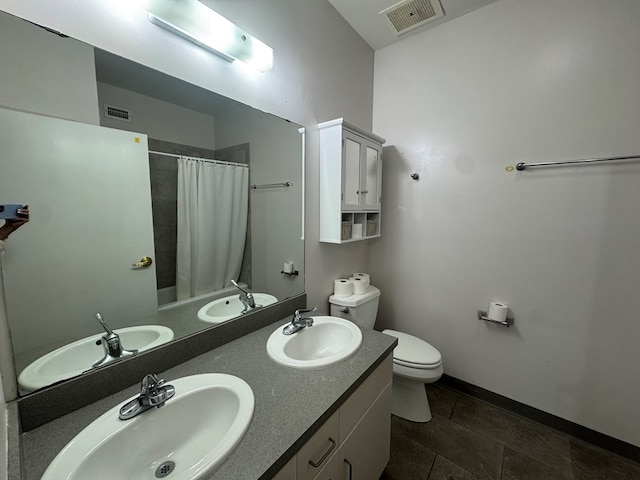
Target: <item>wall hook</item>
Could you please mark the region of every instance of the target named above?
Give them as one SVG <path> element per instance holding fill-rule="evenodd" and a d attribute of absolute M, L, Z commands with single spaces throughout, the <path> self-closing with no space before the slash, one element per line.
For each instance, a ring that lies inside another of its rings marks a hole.
<path fill-rule="evenodd" d="M 419 176 L 420 177 L 418 173 L 414 173 L 410 175 L 413 180 L 419 180 Z"/>

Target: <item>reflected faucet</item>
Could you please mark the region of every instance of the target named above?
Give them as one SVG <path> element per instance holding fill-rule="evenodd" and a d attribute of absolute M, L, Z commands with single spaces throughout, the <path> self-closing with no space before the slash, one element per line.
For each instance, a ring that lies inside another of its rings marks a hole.
<path fill-rule="evenodd" d="M 143 379 L 141 383 L 141 391 L 138 397 L 126 403 L 120 408 L 119 417 L 122 420 L 128 420 L 152 408 L 159 408 L 164 406 L 165 402 L 175 395 L 175 388 L 171 385 L 165 385 L 165 381 L 159 378 L 154 374 L 147 374 Z"/>
<path fill-rule="evenodd" d="M 302 314 L 312 312 L 317 310 L 319 308 L 316 306 L 310 309 L 302 309 L 296 310 L 293 316 L 291 323 L 285 326 L 282 333 L 285 335 L 291 335 L 302 329 L 306 327 L 312 327 L 314 322 L 312 317 L 303 317 Z"/>
<path fill-rule="evenodd" d="M 99 367 L 115 361 L 115 360 L 136 354 L 138 350 L 127 350 L 122 348 L 119 335 L 109 328 L 103 319 L 100 313 L 96 313 L 96 318 L 105 331 L 105 335 L 102 336 L 101 341 L 104 351 L 104 357 L 100 360 L 94 363 L 91 367 Z"/>
<path fill-rule="evenodd" d="M 246 290 L 239 285 L 236 281 L 232 279 L 230 283 L 241 291 L 239 298 L 244 307 L 240 314 L 244 314 L 256 308 L 261 308 L 263 305 L 256 305 L 254 298 L 252 293 Z"/>

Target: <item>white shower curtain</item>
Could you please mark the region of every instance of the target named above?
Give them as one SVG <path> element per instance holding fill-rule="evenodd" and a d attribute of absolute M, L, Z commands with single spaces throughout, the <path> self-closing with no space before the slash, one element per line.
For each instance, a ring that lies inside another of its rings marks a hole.
<path fill-rule="evenodd" d="M 240 272 L 244 250 L 247 227 L 248 205 L 248 167 L 231 164 L 207 162 L 200 159 L 180 157 L 178 161 L 177 271 L 176 288 L 178 300 L 210 292 L 228 286 L 231 279 L 237 280 Z"/>

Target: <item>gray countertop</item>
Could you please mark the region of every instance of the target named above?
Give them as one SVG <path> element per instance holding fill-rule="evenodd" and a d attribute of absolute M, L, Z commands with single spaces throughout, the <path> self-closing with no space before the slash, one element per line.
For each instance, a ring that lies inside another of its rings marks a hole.
<path fill-rule="evenodd" d="M 161 373 L 161 377 L 168 381 L 185 376 L 211 372 L 232 374 L 245 380 L 252 388 L 255 398 L 255 411 L 250 427 L 240 444 L 216 472 L 209 476 L 209 480 L 240 479 L 254 480 L 271 478 L 296 452 L 392 350 L 396 343 L 395 338 L 373 331 L 363 331 L 363 345 L 352 357 L 327 368 L 315 370 L 298 370 L 279 365 L 272 361 L 266 353 L 266 341 L 275 328 L 286 323 L 287 318 L 253 332 Z M 22 440 L 26 480 L 38 480 L 48 465 L 62 448 L 80 431 L 103 413 L 139 392 L 139 386 L 133 386 L 43 425 L 24 434 Z"/>

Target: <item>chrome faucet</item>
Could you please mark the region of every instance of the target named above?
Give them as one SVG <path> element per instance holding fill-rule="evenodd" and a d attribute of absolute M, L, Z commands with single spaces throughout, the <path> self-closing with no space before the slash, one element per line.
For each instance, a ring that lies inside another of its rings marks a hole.
<path fill-rule="evenodd" d="M 120 408 L 119 417 L 122 420 L 128 420 L 152 408 L 159 408 L 164 406 L 165 402 L 175 395 L 175 388 L 171 385 L 165 385 L 164 379 L 158 379 L 157 375 L 153 374 L 147 374 L 143 379 L 141 385 L 141 391 L 138 397 L 126 403 Z"/>
<path fill-rule="evenodd" d="M 105 335 L 102 336 L 101 341 L 104 351 L 104 357 L 100 360 L 94 363 L 91 367 L 98 367 L 112 362 L 118 359 L 133 355 L 139 352 L 136 350 L 127 350 L 122 347 L 119 335 L 109 328 L 103 319 L 100 313 L 96 313 L 96 318 L 105 331 Z"/>
<path fill-rule="evenodd" d="M 246 290 L 239 285 L 236 281 L 232 279 L 230 283 L 241 291 L 239 298 L 244 307 L 240 314 L 244 314 L 253 309 L 262 307 L 262 305 L 256 305 L 254 298 L 252 293 Z"/>
<path fill-rule="evenodd" d="M 282 333 L 285 335 L 291 335 L 304 328 L 313 326 L 313 317 L 303 317 L 302 314 L 312 312 L 317 310 L 319 308 L 316 306 L 310 309 L 302 309 L 296 310 L 293 316 L 291 323 L 285 326 Z"/>

